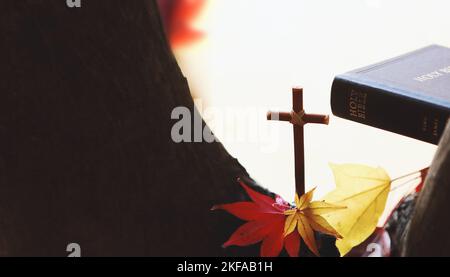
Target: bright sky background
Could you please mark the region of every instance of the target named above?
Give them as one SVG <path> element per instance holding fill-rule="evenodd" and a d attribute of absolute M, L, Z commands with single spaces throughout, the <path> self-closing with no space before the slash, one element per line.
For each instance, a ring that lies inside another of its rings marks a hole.
<path fill-rule="evenodd" d="M 203 100 L 203 108 L 213 107 L 216 112 L 223 113 L 234 108 L 255 108 L 260 112 L 253 123 L 244 114 L 241 123 L 237 118 L 217 127 L 211 122 L 212 127 L 230 153 L 237 158 L 260 184 L 281 195 L 288 200 L 294 200 L 294 166 L 292 128 L 289 124 L 265 121 L 265 110 L 291 110 L 291 87 L 296 85 L 305 87 L 305 107 L 308 113 L 330 113 L 330 88 L 335 75 L 380 61 L 435 43 L 450 47 L 449 22 L 450 1 L 444 0 L 261 0 L 210 0 L 209 6 L 198 23 L 198 27 L 207 32 L 207 38 L 194 46 L 177 52 L 178 59 L 195 95 Z M 429 165 L 435 151 L 435 146 L 366 126 L 332 117 L 329 126 L 306 126 L 306 180 L 308 189 L 317 186 L 318 197 L 333 189 L 333 179 L 327 163 L 361 163 L 385 168 L 393 178 L 421 169 Z M 238 136 L 246 138 L 246 130 L 236 124 L 246 124 L 250 128 L 254 126 L 261 135 L 255 140 L 236 141 Z M 272 143 L 276 147 L 267 151 L 267 145 Z M 207 121 L 215 120 L 205 115 Z"/>

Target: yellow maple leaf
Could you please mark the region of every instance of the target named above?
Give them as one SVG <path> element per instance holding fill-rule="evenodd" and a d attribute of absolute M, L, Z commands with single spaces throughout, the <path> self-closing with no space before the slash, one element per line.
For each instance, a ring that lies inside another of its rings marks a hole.
<path fill-rule="evenodd" d="M 286 236 L 297 230 L 300 236 L 308 247 L 315 255 L 319 256 L 314 234 L 314 230 L 340 238 L 341 236 L 327 221 L 323 216 L 324 215 L 341 209 L 345 209 L 345 207 L 332 204 L 322 201 L 312 201 L 315 188 L 299 198 L 296 193 L 295 201 L 296 207 L 288 210 L 283 213 L 287 216 L 285 223 L 284 236 Z"/>
<path fill-rule="evenodd" d="M 386 171 L 381 168 L 374 168 L 366 166 L 350 164 L 342 165 L 338 165 L 330 164 L 334 174 L 336 185 L 336 189 L 328 194 L 324 197 L 325 201 L 331 202 L 340 205 L 344 205 L 348 209 L 341 210 L 329 215 L 324 216 L 328 222 L 335 230 L 341 234 L 343 238 L 336 241 L 336 245 L 342 257 L 346 255 L 351 249 L 364 241 L 372 234 L 376 227 L 379 219 L 385 208 L 387 199 L 391 185 L 391 180 Z"/>

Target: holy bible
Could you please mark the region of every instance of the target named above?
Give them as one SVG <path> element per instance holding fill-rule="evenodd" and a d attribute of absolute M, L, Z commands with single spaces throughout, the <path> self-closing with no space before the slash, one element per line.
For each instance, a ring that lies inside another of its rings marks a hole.
<path fill-rule="evenodd" d="M 331 105 L 333 114 L 339 117 L 396 133 L 437 145 L 450 115 L 450 49 L 443 46 L 433 45 L 383 62 L 337 76 L 334 80 L 331 91 Z"/>

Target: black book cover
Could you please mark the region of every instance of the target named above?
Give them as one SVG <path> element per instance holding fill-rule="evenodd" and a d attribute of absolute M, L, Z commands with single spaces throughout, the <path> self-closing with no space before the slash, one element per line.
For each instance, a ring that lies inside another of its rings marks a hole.
<path fill-rule="evenodd" d="M 433 45 L 408 54 L 373 65 L 337 76 L 333 82 L 331 94 L 331 105 L 333 114 L 340 117 L 396 133 L 437 145 L 450 115 L 450 49 L 443 46 Z"/>

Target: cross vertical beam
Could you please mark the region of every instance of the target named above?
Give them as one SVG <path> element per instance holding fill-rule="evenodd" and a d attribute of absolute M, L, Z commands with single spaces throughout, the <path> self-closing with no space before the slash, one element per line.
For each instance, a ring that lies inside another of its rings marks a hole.
<path fill-rule="evenodd" d="M 304 129 L 303 125 L 295 124 L 293 126 L 294 137 L 295 169 L 295 173 L 296 191 L 300 197 L 302 195 L 305 193 L 305 167 L 304 134 Z M 303 88 L 293 88 L 292 93 L 293 110 L 296 114 L 300 114 L 304 111 L 303 104 Z"/>
<path fill-rule="evenodd" d="M 292 112 L 289 113 L 285 112 L 268 112 L 267 116 L 267 120 L 287 121 L 293 124 L 294 142 L 295 164 L 295 179 L 296 193 L 300 196 L 305 193 L 305 162 L 304 139 L 304 125 L 311 123 L 329 125 L 329 115 L 309 114 L 305 113 L 303 105 L 303 89 L 297 87 L 292 89 L 292 99 L 293 105 Z"/>

